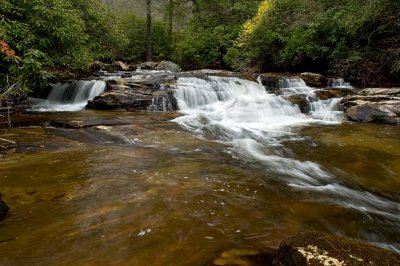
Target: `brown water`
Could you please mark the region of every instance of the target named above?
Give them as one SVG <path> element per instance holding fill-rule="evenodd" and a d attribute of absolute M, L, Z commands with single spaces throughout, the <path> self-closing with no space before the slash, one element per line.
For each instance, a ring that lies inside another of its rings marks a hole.
<path fill-rule="evenodd" d="M 236 248 L 266 249 L 277 247 L 282 239 L 303 230 L 318 230 L 365 240 L 394 248 L 400 246 L 400 126 L 366 125 L 346 123 L 338 126 L 308 126 L 297 130 L 297 139 L 283 141 L 282 152 L 301 162 L 312 161 L 332 176 L 323 188 L 307 189 L 291 186 L 290 175 L 281 173 L 254 159 L 243 157 L 226 145 L 197 137 L 169 121 L 175 114 L 147 113 L 112 113 L 86 111 L 78 113 L 29 115 L 15 120 L 14 125 L 40 125 L 52 119 L 99 118 L 106 119 L 117 116 L 130 120 L 132 125 L 104 126 L 82 129 L 61 129 L 41 127 L 22 127 L 0 130 L 0 137 L 18 142 L 18 147 L 0 156 L 0 190 L 11 209 L 6 219 L 0 223 L 0 265 L 204 265 L 225 250 Z"/>

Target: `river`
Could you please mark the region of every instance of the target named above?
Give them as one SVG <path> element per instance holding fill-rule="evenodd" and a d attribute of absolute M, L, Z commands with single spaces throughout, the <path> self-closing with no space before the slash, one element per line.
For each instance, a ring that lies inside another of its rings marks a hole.
<path fill-rule="evenodd" d="M 367 241 L 394 250 L 400 251 L 400 126 L 360 124 L 343 121 L 340 113 L 326 108 L 333 102 L 320 102 L 310 115 L 305 115 L 281 97 L 269 94 L 258 84 L 233 78 L 210 78 L 207 82 L 194 78 L 183 78 L 178 82 L 176 95 L 181 113 L 147 112 L 117 112 L 85 111 L 60 113 L 46 112 L 25 114 L 15 118 L 11 129 L 1 129 L 0 137 L 18 142 L 18 146 L 0 156 L 0 190 L 11 209 L 9 216 L 0 225 L 0 265 L 7 265 L 203 265 L 222 252 L 234 248 L 248 248 L 261 250 L 278 247 L 280 241 L 300 231 L 313 230 L 333 233 Z M 129 122 L 122 125 L 98 126 L 75 129 L 56 128 L 49 125 L 48 120 L 109 120 L 117 117 Z M 297 86 L 303 92 L 310 88 Z"/>

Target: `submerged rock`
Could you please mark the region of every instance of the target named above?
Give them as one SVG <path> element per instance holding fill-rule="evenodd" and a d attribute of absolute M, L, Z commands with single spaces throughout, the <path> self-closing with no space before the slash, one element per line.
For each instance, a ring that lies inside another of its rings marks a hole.
<path fill-rule="evenodd" d="M 6 216 L 9 210 L 9 208 L 6 204 L 1 198 L 2 196 L 0 192 L 0 221 Z"/>
<path fill-rule="evenodd" d="M 105 119 L 97 118 L 91 118 L 87 119 L 83 119 L 71 120 L 64 121 L 66 120 L 56 120 L 50 121 L 49 126 L 55 127 L 58 128 L 64 128 L 75 129 L 91 127 L 102 126 L 114 126 L 127 125 L 132 124 L 132 122 L 128 120 L 119 118 Z"/>
<path fill-rule="evenodd" d="M 274 257 L 274 251 L 262 252 L 257 250 L 243 249 L 234 249 L 223 252 L 218 258 L 213 260 L 212 265 L 217 266 L 258 266 L 271 265 Z"/>
<path fill-rule="evenodd" d="M 348 266 L 365 265 L 400 265 L 400 255 L 392 252 L 388 250 L 377 247 L 358 241 L 333 235 L 316 232 L 303 232 L 289 238 L 281 243 L 276 257 L 274 261 L 274 265 L 291 265 L 296 266 L 321 265 L 335 265 L 339 266 L 344 265 Z"/>
<path fill-rule="evenodd" d="M 293 95 L 284 97 L 284 99 L 285 99 L 295 105 L 297 105 L 302 113 L 308 113 L 310 110 L 310 103 L 307 97 L 307 95 L 302 94 L 300 95 Z"/>
<path fill-rule="evenodd" d="M 345 113 L 350 120 L 354 121 L 367 123 L 372 122 L 377 123 L 400 124 L 400 88 L 369 88 L 361 91 L 356 95 L 346 97 L 342 100 L 341 104 Z"/>

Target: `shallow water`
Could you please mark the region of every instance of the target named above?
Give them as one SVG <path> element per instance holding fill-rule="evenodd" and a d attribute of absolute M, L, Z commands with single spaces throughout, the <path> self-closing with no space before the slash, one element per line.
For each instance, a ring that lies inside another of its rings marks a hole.
<path fill-rule="evenodd" d="M 225 250 L 236 248 L 264 249 L 277 247 L 282 239 L 302 230 L 318 230 L 365 240 L 394 249 L 399 249 L 400 235 L 400 127 L 344 123 L 340 125 L 313 125 L 298 127 L 292 133 L 297 137 L 284 139 L 274 149 L 273 155 L 284 155 L 289 161 L 280 161 L 271 156 L 269 163 L 241 152 L 240 147 L 200 138 L 170 121 L 176 114 L 148 113 L 114 113 L 86 111 L 78 113 L 26 115 L 14 121 L 15 125 L 31 126 L 0 130 L 0 137 L 15 141 L 19 145 L 0 156 L 0 190 L 12 211 L 0 225 L 0 265 L 13 265 L 203 265 Z M 81 129 L 60 129 L 38 126 L 52 119 L 109 118 L 116 116 L 130 120 L 132 125 L 114 126 L 103 126 Z M 308 177 L 318 170 L 327 174 L 326 180 L 315 174 L 318 183 L 308 180 L 304 183 L 297 170 L 302 168 Z"/>

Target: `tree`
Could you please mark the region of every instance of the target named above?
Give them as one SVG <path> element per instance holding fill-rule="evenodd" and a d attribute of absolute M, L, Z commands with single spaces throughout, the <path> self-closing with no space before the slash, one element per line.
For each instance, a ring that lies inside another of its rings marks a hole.
<path fill-rule="evenodd" d="M 173 25 L 174 7 L 174 0 L 169 0 L 168 11 L 168 38 L 171 42 L 172 39 L 173 29 Z"/>
<path fill-rule="evenodd" d="M 151 0 L 146 0 L 147 19 L 146 28 L 146 34 L 147 36 L 146 41 L 146 60 L 148 61 L 152 61 L 152 21 Z"/>

